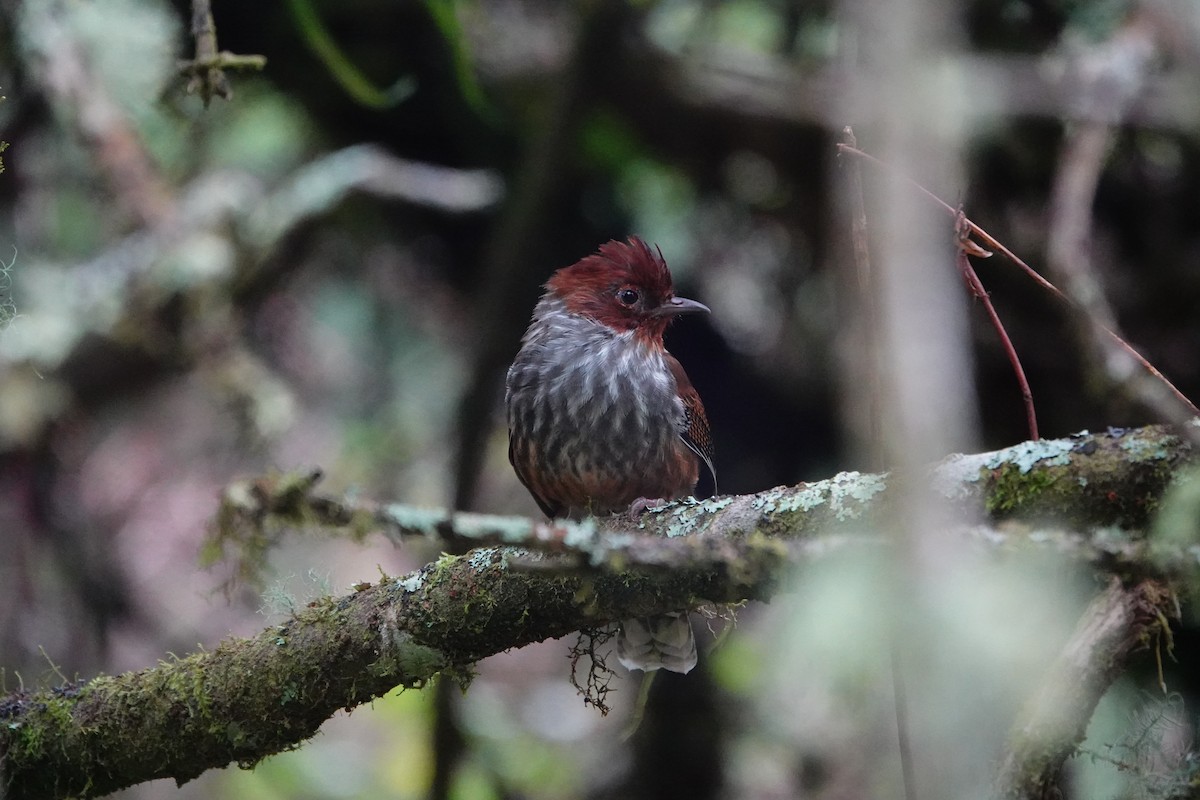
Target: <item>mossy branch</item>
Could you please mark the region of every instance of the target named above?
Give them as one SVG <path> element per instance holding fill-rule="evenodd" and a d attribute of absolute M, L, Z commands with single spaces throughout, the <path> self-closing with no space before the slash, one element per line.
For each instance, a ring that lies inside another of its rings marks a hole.
<path fill-rule="evenodd" d="M 269 755 L 298 746 L 338 709 L 350 709 L 398 687 L 418 687 L 439 673 L 465 682 L 475 661 L 491 654 L 621 619 L 722 602 L 769 598 L 790 562 L 809 561 L 851 546 L 887 546 L 872 530 L 888 511 L 887 477 L 847 473 L 826 481 L 743 496 L 672 505 L 639 517 L 636 534 L 628 517 L 581 524 L 434 512 L 316 497 L 314 475 L 263 479 L 231 488 L 218 520 L 218 543 L 230 544 L 239 530 L 314 526 L 471 541 L 483 545 L 460 557 L 444 557 L 407 576 L 358 585 L 349 596 L 323 599 L 250 639 L 230 639 L 214 649 L 138 672 L 40 691 L 21 691 L 0 700 L 0 780 L 8 799 L 99 795 L 152 778 L 172 777 L 181 782 L 233 761 L 248 766 Z M 1030 443 L 989 454 L 952 457 L 932 471 L 931 484 L 943 497 L 998 522 L 1020 518 L 1058 521 L 1072 530 L 1026 537 L 1027 525 L 967 526 L 963 532 L 990 546 L 1048 547 L 1121 575 L 1158 571 L 1137 531 L 1144 527 L 1177 469 L 1192 456 L 1188 444 L 1160 427 Z M 1185 545 L 1169 564 L 1189 563 Z M 1101 537 L 1087 534 L 1094 526 L 1106 526 Z"/>
<path fill-rule="evenodd" d="M 248 639 L 229 639 L 215 649 L 141 671 L 43 691 L 15 693 L 0 702 L 0 751 L 8 799 L 101 795 L 149 779 L 172 777 L 181 782 L 228 763 L 253 764 L 265 756 L 298 746 L 338 709 L 355 707 L 398 687 L 418 687 L 439 673 L 466 681 L 473 662 L 494 653 L 628 617 L 693 605 L 702 599 L 724 601 L 763 597 L 785 558 L 778 543 L 757 537 L 737 542 L 689 542 L 699 554 L 696 567 L 666 575 L 640 574 L 560 575 L 513 567 L 511 559 L 521 551 L 484 547 L 459 558 L 448 556 L 407 576 L 359 586 L 351 595 L 317 601 L 290 619 Z"/>
<path fill-rule="evenodd" d="M 751 495 L 719 497 L 704 501 L 687 500 L 649 511 L 634 521 L 621 516 L 578 524 L 446 511 L 320 495 L 315 490 L 320 472 L 298 472 L 265 476 L 232 484 L 226 490 L 209 545 L 209 561 L 229 557 L 228 550 L 237 550 L 242 579 L 253 579 L 274 539 L 298 528 L 338 529 L 358 538 L 380 531 L 400 544 L 406 538 L 423 538 L 448 549 L 509 545 L 577 556 L 560 564 L 679 566 L 664 540 L 691 533 L 737 539 L 754 533 L 800 543 L 816 537 L 820 544 L 839 534 L 858 535 L 885 527 L 893 505 L 888 475 L 847 472 L 826 480 L 770 489 Z M 1179 467 L 1194 457 L 1187 440 L 1162 425 L 1022 443 L 996 452 L 951 456 L 930 469 L 927 483 L 940 500 L 955 506 L 964 520 L 1029 523 L 1062 530 L 1056 546 L 1075 558 L 1090 562 L 1117 557 L 1135 561 L 1143 557 L 1141 540 L 1116 534 L 1097 542 L 1075 532 L 1098 528 L 1139 532 L 1146 527 Z M 1163 551 L 1158 555 L 1186 569 L 1186 554 Z M 656 536 L 613 537 L 632 532 Z"/>

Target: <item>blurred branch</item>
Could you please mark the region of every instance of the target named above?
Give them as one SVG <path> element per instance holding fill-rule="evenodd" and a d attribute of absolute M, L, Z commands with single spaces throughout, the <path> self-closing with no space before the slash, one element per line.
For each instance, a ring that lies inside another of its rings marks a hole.
<path fill-rule="evenodd" d="M 115 100 L 88 58 L 85 48 L 68 21 L 70 9 L 60 0 L 32 4 L 25 20 L 29 30 L 25 40 L 35 44 L 30 55 L 34 76 L 41 84 L 48 98 L 73 125 L 110 187 L 118 203 L 144 225 L 156 224 L 169 217 L 173 206 L 172 190 L 159 171 L 135 127 Z"/>
<path fill-rule="evenodd" d="M 1145 85 L 1158 51 L 1155 26 L 1149 14 L 1135 14 L 1111 39 L 1078 55 L 1073 64 L 1079 89 L 1070 108 L 1072 120 L 1065 133 L 1058 170 L 1053 183 L 1047 241 L 1047 266 L 1073 302 L 1069 305 L 1077 339 L 1097 377 L 1123 391 L 1164 420 L 1179 421 L 1196 413 L 1196 408 L 1169 385 L 1137 369 L 1141 357 L 1119 338 L 1116 314 L 1108 302 L 1102 280 L 1092 261 L 1092 212 L 1098 182 L 1114 138 L 1114 127 L 1126 117 Z"/>
<path fill-rule="evenodd" d="M 356 145 L 316 158 L 270 192 L 248 175 L 229 171 L 207 174 L 180 193 L 177 214 L 127 236 L 97 256 L 72 268 L 74 292 L 63 298 L 63 313 L 74 321 L 73 335 L 49 349 L 41 336 L 8 342 L 0 363 L 32 362 L 44 376 L 64 382 L 79 401 L 93 405 L 138 386 L 97 373 L 98 366 L 119 371 L 136 359 L 140 375 L 153 377 L 226 350 L 212 345 L 228 340 L 228 309 L 213 306 L 228 299 L 236 306 L 252 305 L 297 262 L 275 257 L 290 237 L 299 234 L 312 219 L 329 212 L 355 192 L 399 200 L 449 213 L 472 213 L 488 208 L 502 196 L 505 188 L 496 173 L 486 170 L 460 170 L 398 158 L 373 145 Z M 163 281 L 161 264 L 196 264 L 196 268 Z M 167 327 L 159 321 L 172 310 L 190 309 L 193 316 Z M 203 297 L 201 304 L 179 303 L 181 297 Z M 198 252 L 208 260 L 197 265 L 193 254 Z M 53 423 L 54 414 L 41 422 L 43 428 Z M 113 358 L 98 357 L 105 348 Z"/>
<path fill-rule="evenodd" d="M 217 522 L 218 536 L 240 526 L 383 529 L 391 535 L 486 543 L 462 556 L 446 556 L 407 576 L 356 585 L 351 595 L 320 600 L 250 639 L 229 639 L 215 649 L 142 671 L 39 691 L 20 691 L 0 700 L 0 741 L 7 798 L 94 796 L 149 779 L 173 776 L 180 783 L 235 760 L 244 766 L 302 743 L 335 711 L 365 703 L 397 686 L 418 687 L 439 673 L 465 683 L 474 661 L 511 648 L 628 618 L 715 603 L 770 598 L 791 563 L 815 561 L 854 548 L 892 547 L 891 539 L 863 534 L 887 518 L 889 493 L 885 476 L 846 473 L 822 482 L 773 489 L 753 495 L 674 504 L 639 517 L 636 533 L 629 518 L 554 523 L 320 498 L 312 495 L 317 473 L 240 483 L 228 491 Z M 1159 427 L 1029 443 L 993 453 L 951 457 L 928 474 L 935 489 L 954 502 L 986 508 L 994 521 L 1028 518 L 1068 520 L 1074 531 L 976 526 L 955 532 L 984 548 L 1045 551 L 1127 576 L 1158 573 L 1144 542 L 1111 526 L 1141 527 L 1173 475 L 1192 455 L 1190 446 Z M 1195 565 L 1182 544 L 1172 566 Z M 1111 668 L 1084 664 L 1078 668 L 1111 679 Z M 1094 535 L 1078 532 L 1094 526 L 1108 526 Z"/>
<path fill-rule="evenodd" d="M 843 423 L 857 439 L 855 450 L 871 456 L 872 467 L 881 468 L 885 465 L 884 444 L 884 404 L 880 365 L 882 359 L 878 302 L 879 286 L 873 275 L 867 217 L 860 160 L 842 159 L 839 153 L 839 162 L 848 175 L 847 186 L 842 190 L 850 207 L 852 248 L 855 266 L 852 318 L 846 326 L 847 331 L 861 331 L 861 345 L 847 351 L 843 359 L 844 375 L 851 387 L 867 386 L 866 392 L 852 391 L 847 394 L 866 396 L 856 402 L 863 408 L 855 410 L 854 403 L 842 407 Z M 916 798 L 906 682 L 900 664 L 900 646 L 897 632 L 893 629 L 889 643 L 893 697 L 896 722 L 897 745 L 905 798 L 911 800 Z M 857 139 L 850 125 L 842 131 L 842 143 L 857 149 Z"/>
<path fill-rule="evenodd" d="M 847 108 L 844 100 L 845 76 L 835 68 L 801 68 L 788 58 L 740 53 L 711 53 L 680 58 L 647 45 L 630 54 L 630 67 L 625 74 L 630 103 L 647 94 L 631 82 L 663 83 L 678 104 L 747 120 L 774 120 L 794 125 L 818 125 L 837 131 L 847 118 L 866 124 L 877 117 L 878 109 L 865 106 Z M 972 94 L 980 103 L 976 112 L 984 118 L 1038 117 L 1061 118 L 1062 110 L 1076 88 L 1055 58 L 1000 54 L 979 55 L 955 53 L 955 69 L 962 72 L 962 85 L 972 87 Z M 1138 125 L 1185 131 L 1194 128 L 1198 121 L 1197 107 L 1191 100 L 1200 90 L 1200 83 L 1194 70 L 1180 68 L 1150 77 L 1130 113 L 1130 120 Z M 528 69 L 545 68 L 531 58 Z"/>
<path fill-rule="evenodd" d="M 232 88 L 224 72 L 225 69 L 247 69 L 262 70 L 266 64 L 266 58 L 261 55 L 238 55 L 226 51 L 218 52 L 215 22 L 212 14 L 210 0 L 193 0 L 191 30 L 196 43 L 195 58 L 179 62 L 179 71 L 189 78 L 186 90 L 189 94 L 199 92 L 206 107 L 214 95 L 229 101 L 233 95 Z"/>
<path fill-rule="evenodd" d="M 1043 682 L 1022 711 L 1010 737 L 1010 749 L 1000 767 L 996 795 L 1013 800 L 1039 800 L 1063 796 L 1057 785 L 1059 772 L 1084 737 L 1094 709 L 1115 678 L 1122 672 L 1132 652 L 1146 648 L 1153 638 L 1156 648 L 1171 640 L 1168 619 L 1179 618 L 1177 597 L 1163 581 L 1150 579 L 1124 583 L 1118 578 L 1112 578 L 1107 589 L 1089 605 L 1072 636 Z"/>
<path fill-rule="evenodd" d="M 488 169 L 460 169 L 410 160 L 394 156 L 378 146 L 358 144 L 325 155 L 296 171 L 287 182 L 252 206 L 239 211 L 250 214 L 243 227 L 246 238 L 257 248 L 259 257 L 312 217 L 326 213 L 355 191 L 387 199 L 394 199 L 448 213 L 474 213 L 489 209 L 505 196 L 505 186 L 498 174 Z"/>
<path fill-rule="evenodd" d="M 817 126 L 839 132 L 848 120 L 869 128 L 878 121 L 880 108 L 864 96 L 852 97 L 844 66 L 817 59 L 801 59 L 781 46 L 776 53 L 757 52 L 744 48 L 705 45 L 718 14 L 698 12 L 693 38 L 678 49 L 659 46 L 651 36 L 632 35 L 608 44 L 622 49 L 607 62 L 605 98 L 631 118 L 651 121 L 640 132 L 657 145 L 676 140 L 674 128 L 690 129 L 697 123 L 697 110 L 710 120 L 715 116 L 742 122 L 776 122 L 791 126 Z M 1078 84 L 1062 53 L 1054 50 L 1040 55 L 999 51 L 973 52 L 956 48 L 945 53 L 944 69 L 957 77 L 947 88 L 969 87 L 972 112 L 985 119 L 1046 118 L 1058 121 L 1078 91 Z M 1127 118 L 1135 125 L 1188 133 L 1200 123 L 1200 108 L 1193 100 L 1200 93 L 1194 39 L 1176 29 L 1177 51 L 1169 64 L 1147 79 Z M 521 48 L 500 40 L 489 49 L 486 38 L 475 55 L 494 83 L 516 87 L 545 76 L 548 67 L 545 49 Z M 1161 25 L 1179 28 L 1193 19 L 1187 11 L 1161 15 Z M 821 7 L 808 5 L 803 8 L 816 17 L 826 13 Z M 780 27 L 781 43 L 789 38 L 784 23 Z M 862 58 L 862 53 L 850 45 L 851 58 Z M 781 150 L 794 147 L 793 139 L 779 144 Z M 756 146 L 768 149 L 772 143 L 759 141 Z M 702 8 L 721 4 L 702 3 Z"/>
<path fill-rule="evenodd" d="M 624 516 L 578 522 L 537 520 L 412 507 L 315 494 L 320 472 L 299 472 L 264 477 L 232 484 L 224 493 L 208 548 L 210 561 L 220 559 L 228 549 L 240 550 L 238 576 L 254 581 L 266 550 L 284 533 L 299 528 L 342 529 L 357 539 L 378 531 L 399 543 L 408 538 L 424 539 L 442 548 L 462 551 L 481 546 L 515 546 L 542 553 L 573 556 L 537 566 L 560 571 L 627 566 L 670 570 L 695 565 L 700 554 L 755 535 L 792 541 L 793 555 L 830 548 L 838 536 L 862 537 L 864 531 L 884 528 L 891 517 L 892 488 L 887 474 L 842 473 L 827 480 L 771 489 L 752 495 L 716 497 L 705 501 L 687 500 L 647 511 L 634 522 Z M 985 518 L 994 523 L 1034 522 L 1044 535 L 1048 519 L 1068 520 L 1072 528 L 1142 529 L 1178 469 L 1193 458 L 1191 444 L 1165 427 L 1155 426 L 1024 443 L 994 452 L 948 457 L 926 475 L 936 492 L 970 518 Z M 1136 566 L 1147 558 L 1145 543 L 1136 537 L 1115 537 L 1105 542 L 1064 532 L 1052 535 L 1053 548 L 1073 559 L 1107 569 L 1117 562 Z M 1184 570 L 1189 562 L 1184 552 L 1156 551 L 1155 564 Z M 1012 544 L 1019 536 L 1015 527 L 995 543 Z M 987 539 L 988 528 L 967 530 L 971 538 Z"/>

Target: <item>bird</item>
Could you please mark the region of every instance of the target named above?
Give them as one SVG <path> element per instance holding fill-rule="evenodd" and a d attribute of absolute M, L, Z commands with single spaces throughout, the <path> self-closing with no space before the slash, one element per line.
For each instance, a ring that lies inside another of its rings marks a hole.
<path fill-rule="evenodd" d="M 633 514 L 660 503 L 692 495 L 699 483 L 717 492 L 710 426 L 701 399 L 679 361 L 666 350 L 663 337 L 668 325 L 679 315 L 711 312 L 707 305 L 675 295 L 672 276 L 660 250 L 634 235 L 623 241 L 613 240 L 549 277 L 507 376 L 505 397 L 509 437 L 509 458 L 518 477 L 548 518 L 578 518 L 628 511 Z M 617 640 L 618 658 L 628 669 L 690 671 L 697 662 L 695 639 L 685 610 L 652 617 L 623 620 Z"/>

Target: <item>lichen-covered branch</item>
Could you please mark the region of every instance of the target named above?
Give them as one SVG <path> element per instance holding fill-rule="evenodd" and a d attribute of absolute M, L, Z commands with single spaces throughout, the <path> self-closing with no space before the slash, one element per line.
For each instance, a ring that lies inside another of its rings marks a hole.
<path fill-rule="evenodd" d="M 247 764 L 302 743 L 336 710 L 362 704 L 398 686 L 419 686 L 438 673 L 466 681 L 473 662 L 494 653 L 631 617 L 714 603 L 769 598 L 788 565 L 856 547 L 886 547 L 887 477 L 846 473 L 829 480 L 742 496 L 676 504 L 638 518 L 571 523 L 436 512 L 318 497 L 312 492 L 317 476 L 285 476 L 238 484 L 229 490 L 216 524 L 215 546 L 240 544 L 246 552 L 265 549 L 279 530 L 303 526 L 454 539 L 482 545 L 463 556 L 447 556 L 407 576 L 360 585 L 346 597 L 324 599 L 250 639 L 230 639 L 214 649 L 142 671 L 36 692 L 19 692 L 0 700 L 0 777 L 6 798 L 94 796 L 152 778 L 172 777 L 181 782 L 234 761 Z M 1049 548 L 1124 576 L 1157 575 L 1162 561 L 1149 562 L 1139 529 L 1144 527 L 1176 469 L 1190 458 L 1190 446 L 1160 427 L 1030 443 L 989 454 L 953 457 L 932 470 L 930 486 L 981 519 L 961 532 L 987 547 Z M 1032 536 L 1033 525 L 1009 524 L 1018 519 L 1043 521 Z M 1183 544 L 1174 566 L 1189 563 Z"/>
<path fill-rule="evenodd" d="M 705 501 L 687 500 L 647 512 L 635 521 L 622 516 L 576 524 L 429 509 L 324 496 L 314 492 L 320 472 L 299 472 L 261 477 L 232 484 L 225 493 L 210 544 L 210 559 L 228 557 L 227 549 L 241 550 L 242 578 L 250 578 L 276 537 L 298 528 L 341 529 L 358 538 L 379 530 L 397 542 L 416 536 L 456 550 L 483 545 L 514 545 L 543 551 L 575 554 L 577 560 L 559 564 L 638 563 L 674 566 L 655 539 L 627 535 L 631 532 L 671 538 L 694 533 L 734 538 L 756 533 L 792 541 L 807 541 L 819 533 L 818 546 L 835 534 L 859 535 L 887 523 L 891 497 L 887 475 L 846 472 L 826 480 L 770 489 L 751 495 L 718 497 Z M 930 469 L 928 486 L 944 500 L 956 505 L 963 519 L 998 523 L 1023 521 L 1063 531 L 1057 546 L 1073 557 L 1089 562 L 1116 556 L 1136 560 L 1142 556 L 1136 538 L 1111 535 L 1100 544 L 1076 533 L 1099 527 L 1138 532 L 1146 526 L 1178 468 L 1193 457 L 1190 444 L 1163 425 L 1028 442 L 990 453 L 951 456 Z M 612 549 L 629 545 L 647 560 L 628 562 L 634 553 Z"/>

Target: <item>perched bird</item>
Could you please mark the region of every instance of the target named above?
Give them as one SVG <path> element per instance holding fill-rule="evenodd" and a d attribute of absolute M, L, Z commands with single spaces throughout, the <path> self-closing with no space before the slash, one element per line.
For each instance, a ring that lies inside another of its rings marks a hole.
<path fill-rule="evenodd" d="M 551 518 L 611 513 L 691 495 L 702 477 L 715 493 L 710 430 L 701 400 L 679 362 L 665 348 L 662 335 L 676 315 L 710 311 L 704 304 L 675 296 L 670 272 L 661 255 L 633 236 L 626 242 L 610 241 L 593 254 L 551 275 L 505 381 L 510 462 L 542 510 Z M 688 671 L 696 664 L 695 642 L 685 611 L 668 615 L 624 621 L 618 643 L 618 657 L 628 668 Z"/>

